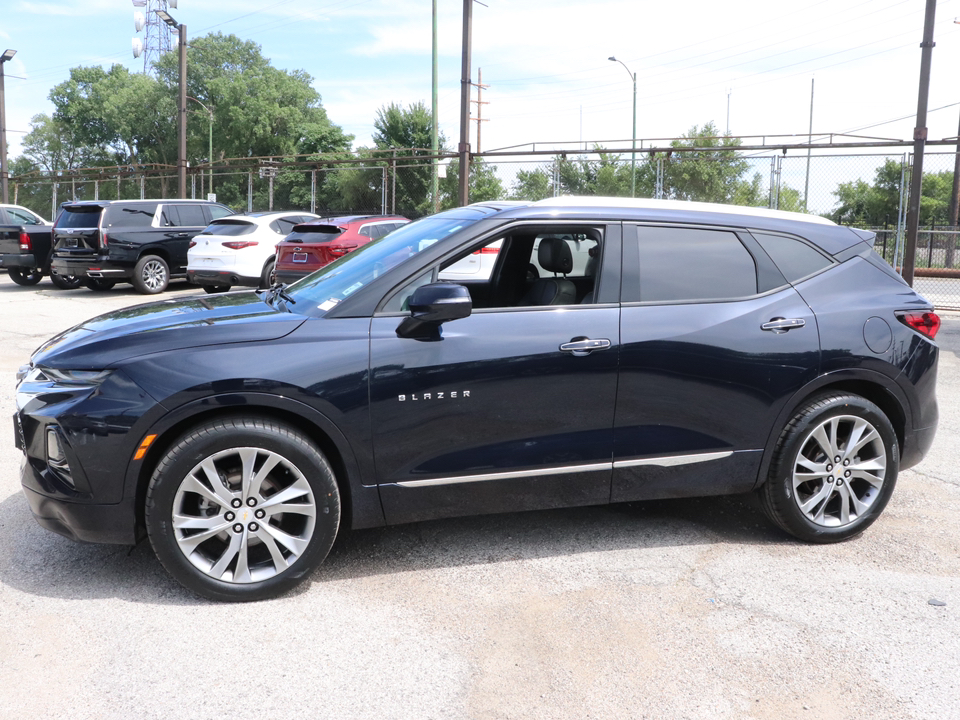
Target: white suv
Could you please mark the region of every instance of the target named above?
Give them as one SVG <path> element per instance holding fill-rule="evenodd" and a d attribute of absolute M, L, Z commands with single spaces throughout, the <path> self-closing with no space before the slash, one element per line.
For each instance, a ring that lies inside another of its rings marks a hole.
<path fill-rule="evenodd" d="M 188 251 L 187 277 L 190 282 L 202 286 L 208 293 L 223 292 L 235 285 L 267 287 L 272 284 L 274 272 L 276 245 L 298 224 L 318 218 L 315 214 L 296 211 L 281 212 L 261 212 L 230 216 L 216 220 L 194 238 Z"/>

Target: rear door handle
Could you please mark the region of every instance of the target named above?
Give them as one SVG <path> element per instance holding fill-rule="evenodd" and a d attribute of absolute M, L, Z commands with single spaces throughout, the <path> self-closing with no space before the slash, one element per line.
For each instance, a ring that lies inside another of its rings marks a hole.
<path fill-rule="evenodd" d="M 767 322 L 761 325 L 761 330 L 770 331 L 780 334 L 784 333 L 791 329 L 803 327 L 805 324 L 805 320 L 801 318 L 792 318 L 788 319 L 782 318 L 774 318 Z"/>
<path fill-rule="evenodd" d="M 596 350 L 608 349 L 611 345 L 610 339 L 592 339 L 580 337 L 572 339 L 571 341 L 560 345 L 559 349 L 564 352 L 569 352 L 576 356 L 585 356 Z"/>

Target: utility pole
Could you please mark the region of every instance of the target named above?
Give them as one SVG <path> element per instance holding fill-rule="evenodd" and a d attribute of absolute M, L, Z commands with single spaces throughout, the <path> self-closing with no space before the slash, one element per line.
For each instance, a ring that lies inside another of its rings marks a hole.
<path fill-rule="evenodd" d="M 458 149 L 459 157 L 459 189 L 458 198 L 460 206 L 469 205 L 470 150 L 469 137 L 469 109 L 471 81 L 472 10 L 473 0 L 464 0 L 463 5 L 462 71 L 461 80 L 460 137 Z"/>
<path fill-rule="evenodd" d="M 923 40 L 920 46 L 922 50 L 916 126 L 914 132 L 914 153 L 908 209 L 904 260 L 901 275 L 908 285 L 913 286 L 922 184 L 924 149 L 928 132 L 926 122 L 930 73 L 932 60 L 933 38 L 936 0 L 926 0 Z"/>
<path fill-rule="evenodd" d="M 432 160 L 432 200 L 434 213 L 439 210 L 439 193 L 438 160 L 436 156 L 439 150 L 438 131 L 438 45 L 437 0 L 432 0 L 432 119 L 431 142 L 431 151 L 434 156 Z"/>
<path fill-rule="evenodd" d="M 809 122 L 808 142 L 805 183 L 804 198 L 804 211 L 808 212 L 810 165 L 811 160 L 812 138 L 813 115 L 814 99 L 814 79 L 811 77 L 810 123 Z"/>
<path fill-rule="evenodd" d="M 477 153 L 481 153 L 481 123 L 490 120 L 481 118 L 482 105 L 489 104 L 489 102 L 482 102 L 482 90 L 490 87 L 482 84 L 482 69 L 478 68 L 478 82 L 472 85 L 477 88 L 478 99 L 470 101 L 477 105 L 477 117 L 473 119 L 477 124 Z"/>

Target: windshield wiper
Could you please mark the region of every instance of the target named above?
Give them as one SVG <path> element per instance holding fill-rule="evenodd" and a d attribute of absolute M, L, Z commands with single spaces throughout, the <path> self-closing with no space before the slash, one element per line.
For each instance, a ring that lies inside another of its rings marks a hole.
<path fill-rule="evenodd" d="M 273 307 L 273 299 L 278 297 L 285 302 L 292 304 L 296 304 L 296 300 L 285 290 L 286 286 L 284 283 L 278 281 L 272 286 L 265 290 L 256 290 L 257 294 L 264 293 L 263 298 L 264 302 Z"/>

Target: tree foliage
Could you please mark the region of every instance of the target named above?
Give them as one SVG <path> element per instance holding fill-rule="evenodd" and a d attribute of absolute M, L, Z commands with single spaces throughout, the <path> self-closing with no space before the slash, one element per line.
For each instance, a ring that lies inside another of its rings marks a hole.
<path fill-rule="evenodd" d="M 837 202 L 829 217 L 838 223 L 854 225 L 873 226 L 895 225 L 900 211 L 901 175 L 905 186 L 909 187 L 911 171 L 902 172 L 901 162 L 888 158 L 877 170 L 872 185 L 861 179 L 841 183 L 834 192 Z M 953 180 L 952 170 L 933 173 L 924 173 L 922 185 L 920 208 L 920 225 L 949 224 L 948 213 Z"/>

